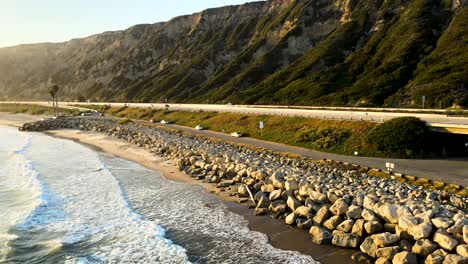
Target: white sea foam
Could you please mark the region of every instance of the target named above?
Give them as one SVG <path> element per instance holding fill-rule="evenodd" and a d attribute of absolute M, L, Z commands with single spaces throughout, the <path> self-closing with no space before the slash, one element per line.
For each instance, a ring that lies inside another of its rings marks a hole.
<path fill-rule="evenodd" d="M 77 263 L 100 261 L 124 263 L 128 262 L 163 263 L 184 263 L 188 262 L 185 249 L 164 238 L 165 232 L 163 228 L 151 221 L 146 220 L 132 210 L 119 183 L 112 174 L 100 160 L 98 155 L 92 150 L 70 141 L 54 139 L 44 135 L 34 135 L 32 142 L 33 146 L 47 146 L 47 148 L 31 148 L 27 153 L 27 157 L 35 161 L 34 165 L 41 174 L 41 178 L 48 192 L 45 197 L 46 203 L 42 203 L 28 219 L 19 227 L 25 230 L 45 230 L 50 233 L 63 234 L 59 243 L 70 247 L 83 243 L 88 244 L 86 254 L 80 253 L 80 259 L 70 255 L 69 259 Z"/>
<path fill-rule="evenodd" d="M 172 234 L 177 241 L 184 241 L 183 246 L 189 250 L 202 263 L 318 263 L 309 256 L 292 251 L 287 251 L 278 249 L 269 244 L 267 236 L 261 233 L 249 230 L 247 221 L 241 216 L 230 212 L 226 206 L 215 197 L 204 192 L 203 188 L 188 184 L 164 180 L 153 172 L 131 162 L 109 157 L 105 162 L 112 165 L 108 168 L 118 175 L 123 175 L 120 179 L 133 206 L 146 217 L 173 230 Z M 133 167 L 134 173 L 119 173 L 121 169 L 126 170 Z M 209 207 L 203 206 L 210 203 Z"/>
<path fill-rule="evenodd" d="M 9 127 L 0 127 L 0 134 L 3 140 L 0 143 L 0 244 L 4 244 L 0 249 L 0 260 L 6 256 L 10 250 L 10 241 L 18 239 L 18 235 L 9 233 L 11 228 L 26 218 L 35 208 L 41 204 L 42 187 L 38 179 L 38 173 L 34 169 L 30 161 L 24 156 L 24 152 L 31 146 L 31 136 L 27 134 L 21 134 L 16 129 Z"/>

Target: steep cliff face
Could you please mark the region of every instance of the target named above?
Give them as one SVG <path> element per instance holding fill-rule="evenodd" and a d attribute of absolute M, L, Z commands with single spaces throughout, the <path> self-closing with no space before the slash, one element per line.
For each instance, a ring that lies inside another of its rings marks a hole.
<path fill-rule="evenodd" d="M 165 99 L 182 102 L 225 102 L 244 103 L 342 105 L 407 105 L 416 104 L 421 94 L 426 95 L 428 104 L 449 106 L 454 103 L 464 103 L 463 98 L 467 98 L 468 53 L 466 40 L 467 8 L 464 0 L 284 0 L 272 0 L 205 10 L 196 14 L 178 17 L 164 23 L 137 25 L 124 31 L 108 32 L 62 43 L 25 45 L 0 49 L 0 97 L 12 99 L 47 99 L 47 86 L 54 82 L 62 87 L 60 94 L 64 100 L 74 100 L 81 97 L 97 100 L 137 101 L 159 101 Z"/>

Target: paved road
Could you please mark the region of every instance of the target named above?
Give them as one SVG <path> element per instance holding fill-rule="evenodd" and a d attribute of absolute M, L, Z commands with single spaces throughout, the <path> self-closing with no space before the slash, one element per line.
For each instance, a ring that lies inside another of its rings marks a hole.
<path fill-rule="evenodd" d="M 249 138 L 234 138 L 228 134 L 205 130 L 199 131 L 192 128 L 171 124 L 168 125 L 161 125 L 201 135 L 215 138 L 230 142 L 246 144 L 272 150 L 278 152 L 288 152 L 300 155 L 304 157 L 316 160 L 325 159 L 329 159 L 356 164 L 367 167 L 385 169 L 385 162 L 391 162 L 395 164 L 395 172 L 442 181 L 449 183 L 454 183 L 468 187 L 468 159 L 458 160 L 439 160 L 435 159 L 427 160 L 391 159 L 340 155 L 315 151 L 308 149 L 276 143 Z"/>
<path fill-rule="evenodd" d="M 305 117 L 340 120 L 363 120 L 375 122 L 382 122 L 396 117 L 407 116 L 413 116 L 425 121 L 430 124 L 441 126 L 454 126 L 468 130 L 468 117 L 462 117 L 448 116 L 442 113 L 437 114 L 433 113 L 395 112 L 396 111 L 422 111 L 413 109 L 392 109 L 378 108 L 368 112 L 367 113 L 366 108 L 351 108 L 347 107 L 337 108 L 325 108 L 318 109 L 311 107 L 304 107 L 308 109 L 297 109 L 273 106 L 237 105 L 192 104 L 177 104 L 169 103 L 169 109 L 174 110 L 197 111 L 212 111 L 251 114 L 266 115 L 298 116 Z M 88 104 L 103 105 L 111 105 L 117 107 L 127 105 L 131 107 L 164 109 L 166 104 L 157 103 L 153 104 L 147 103 L 101 103 L 93 102 Z M 30 103 L 44 105 L 51 105 L 47 102 L 18 102 L 21 103 Z M 440 109 L 427 109 L 424 111 L 430 111 L 434 112 L 441 111 Z M 59 106 L 66 106 L 68 103 L 60 101 Z M 86 105 L 89 103 L 72 103 L 75 105 Z"/>

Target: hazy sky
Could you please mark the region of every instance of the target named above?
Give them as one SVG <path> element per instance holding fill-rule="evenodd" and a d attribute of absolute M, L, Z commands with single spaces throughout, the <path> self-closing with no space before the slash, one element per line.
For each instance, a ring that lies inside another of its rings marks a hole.
<path fill-rule="evenodd" d="M 64 41 L 74 38 L 83 37 L 105 31 L 125 29 L 136 24 L 166 21 L 173 17 L 197 12 L 207 8 L 251 2 L 251 0 L 0 0 L 0 47 L 10 46 L 27 43 L 50 42 L 57 42 Z"/>

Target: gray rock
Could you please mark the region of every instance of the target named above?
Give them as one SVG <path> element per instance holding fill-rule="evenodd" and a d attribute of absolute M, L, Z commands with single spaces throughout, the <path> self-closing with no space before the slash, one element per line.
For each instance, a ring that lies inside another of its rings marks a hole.
<path fill-rule="evenodd" d="M 295 180 L 289 180 L 285 182 L 285 186 L 286 190 L 298 190 L 298 182 Z"/>
<path fill-rule="evenodd" d="M 355 220 L 348 219 L 339 224 L 336 229 L 342 231 L 346 233 L 350 233 L 355 222 L 353 221 Z"/>
<path fill-rule="evenodd" d="M 276 171 L 270 176 L 270 180 L 274 187 L 275 187 L 279 189 L 284 189 L 285 187 L 284 173 L 280 171 Z"/>
<path fill-rule="evenodd" d="M 431 254 L 426 258 L 424 263 L 427 264 L 442 264 L 445 258 L 444 256 L 436 254 Z"/>
<path fill-rule="evenodd" d="M 433 225 L 437 228 L 443 228 L 445 229 L 453 225 L 454 221 L 448 218 L 442 217 L 436 217 L 438 218 L 433 218 L 431 221 Z"/>
<path fill-rule="evenodd" d="M 364 223 L 365 222 L 364 219 L 360 219 L 356 220 L 354 225 L 353 226 L 351 233 L 359 236 L 360 237 L 364 237 L 365 234 Z"/>
<path fill-rule="evenodd" d="M 356 235 L 345 233 L 344 232 L 335 230 L 333 234 L 332 244 L 337 246 L 351 248 L 356 248 L 359 246 L 360 238 Z"/>
<path fill-rule="evenodd" d="M 399 246 L 392 246 L 394 247 L 389 247 L 379 248 L 375 251 L 375 255 L 377 259 L 378 258 L 392 259 L 396 253 L 398 253 L 400 250 Z"/>
<path fill-rule="evenodd" d="M 290 196 L 287 199 L 287 203 L 288 207 L 292 210 L 290 211 L 294 211 L 301 206 L 303 205 L 296 199 Z"/>
<path fill-rule="evenodd" d="M 348 211 L 346 212 L 346 216 L 351 219 L 357 219 L 361 217 L 362 211 L 363 211 L 361 207 L 354 205 L 352 205 L 348 207 Z"/>
<path fill-rule="evenodd" d="M 258 202 L 257 205 L 258 208 L 268 208 L 271 203 L 271 201 L 267 198 L 269 197 L 263 196 L 262 196 Z"/>
<path fill-rule="evenodd" d="M 437 245 L 428 239 L 423 239 L 416 241 L 416 242 L 412 248 L 412 252 L 420 256 L 425 258 L 432 253 L 437 249 Z"/>
<path fill-rule="evenodd" d="M 254 213 L 254 215 L 262 215 L 266 214 L 269 210 L 266 208 L 255 208 Z"/>
<path fill-rule="evenodd" d="M 326 195 L 319 192 L 314 191 L 310 189 L 308 189 L 309 198 L 315 202 L 322 203 L 327 203 L 328 201 L 328 199 Z"/>
<path fill-rule="evenodd" d="M 375 261 L 375 264 L 392 264 L 391 260 L 386 258 L 381 258 L 383 257 L 379 258 Z"/>
<path fill-rule="evenodd" d="M 453 234 L 462 234 L 463 230 L 463 227 L 466 225 L 468 225 L 468 219 L 459 219 L 457 220 L 456 220 L 452 227 L 451 227 L 447 229 L 447 232 Z"/>
<path fill-rule="evenodd" d="M 362 218 L 366 220 L 367 221 L 379 221 L 379 218 L 374 214 L 375 213 L 367 209 L 364 209 L 361 214 Z"/>
<path fill-rule="evenodd" d="M 373 259 L 369 256 L 361 252 L 358 252 L 352 255 L 352 260 L 356 261 L 356 262 L 369 264 L 373 263 Z"/>
<path fill-rule="evenodd" d="M 399 205 L 391 204 L 384 204 L 377 209 L 377 213 L 378 213 L 380 217 L 391 223 L 397 224 L 400 217 L 404 215 L 412 215 L 412 214 L 408 207 Z"/>
<path fill-rule="evenodd" d="M 312 240 L 312 241 L 318 244 L 330 244 L 330 243 L 332 240 L 332 234 L 328 231 L 323 228 L 315 226 L 312 226 L 309 231 L 310 236 L 311 234 Z"/>
<path fill-rule="evenodd" d="M 271 192 L 270 193 L 269 197 L 270 201 L 274 201 L 282 197 L 281 196 L 282 191 L 280 190 L 275 190 Z"/>
<path fill-rule="evenodd" d="M 416 217 L 409 215 L 404 215 L 399 218 L 398 225 L 401 231 L 406 231 L 416 240 L 429 237 L 432 231 L 432 224 L 430 220 L 426 218 L 422 218 Z"/>
<path fill-rule="evenodd" d="M 411 242 L 407 240 L 403 239 L 399 241 L 399 246 L 401 251 L 412 251 L 412 246 L 413 246 Z"/>
<path fill-rule="evenodd" d="M 441 263 L 446 264 L 467 264 L 468 262 L 468 258 L 466 258 L 456 254 L 450 254 L 446 256 L 443 262 Z"/>
<path fill-rule="evenodd" d="M 437 243 L 442 248 L 449 251 L 453 250 L 457 245 L 458 244 L 457 240 L 453 239 L 444 229 L 439 229 L 434 233 L 433 240 L 433 241 Z"/>
<path fill-rule="evenodd" d="M 299 216 L 301 216 L 307 218 L 310 216 L 311 212 L 311 208 L 306 206 L 299 206 L 299 207 L 295 209 L 294 213 L 298 215 Z"/>
<path fill-rule="evenodd" d="M 331 206 L 329 210 L 334 214 L 337 215 L 342 215 L 347 213 L 348 209 L 348 205 L 344 200 L 340 198 L 341 199 L 336 200 L 336 202 Z"/>
<path fill-rule="evenodd" d="M 405 251 L 401 252 L 396 254 L 395 255 L 392 261 L 392 264 L 417 264 L 417 258 L 415 254 Z"/>
<path fill-rule="evenodd" d="M 341 216 L 336 215 L 334 216 L 333 216 L 324 222 L 323 225 L 324 227 L 330 230 L 333 230 L 337 228 L 337 227 L 343 220 Z"/>
<path fill-rule="evenodd" d="M 297 227 L 302 229 L 306 229 L 309 230 L 313 225 L 313 221 L 310 219 L 308 219 L 304 221 L 297 221 L 300 219 L 297 219 L 296 222 Z"/>
<path fill-rule="evenodd" d="M 399 241 L 400 239 L 401 238 L 397 235 L 386 232 L 385 233 L 377 234 L 372 235 L 371 237 L 376 245 L 379 247 L 386 247 Z"/>
<path fill-rule="evenodd" d="M 360 246 L 360 250 L 370 256 L 374 258 L 376 258 L 376 252 L 378 248 L 378 247 L 374 242 L 374 240 L 370 237 L 366 237 L 363 242 Z"/>
<path fill-rule="evenodd" d="M 458 254 L 463 257 L 468 257 L 468 245 L 464 244 L 460 245 L 459 244 L 456 248 L 456 250 L 457 254 Z"/>
<path fill-rule="evenodd" d="M 223 188 L 228 187 L 234 184 L 234 181 L 232 180 L 225 180 L 223 181 L 219 183 L 218 183 L 217 187 L 219 188 Z"/>
<path fill-rule="evenodd" d="M 371 222 L 367 222 L 364 224 L 364 228 L 367 234 L 374 234 L 382 231 L 383 229 L 383 228 L 382 224 L 378 221 L 369 221 Z"/>
<path fill-rule="evenodd" d="M 297 217 L 298 216 L 293 213 L 289 214 L 285 219 L 285 223 L 289 225 L 291 225 L 295 223 L 297 218 Z"/>
<path fill-rule="evenodd" d="M 266 193 L 270 193 L 274 191 L 275 191 L 275 187 L 271 184 L 266 184 L 261 187 L 261 191 Z"/>
<path fill-rule="evenodd" d="M 322 225 L 328 218 L 330 214 L 329 211 L 328 206 L 324 205 L 318 210 L 313 219 L 313 221 L 319 225 Z"/>
<path fill-rule="evenodd" d="M 465 225 L 462 230 L 463 234 L 463 239 L 466 244 L 468 244 L 468 225 Z"/>
<path fill-rule="evenodd" d="M 269 207 L 270 210 L 277 213 L 282 213 L 286 212 L 286 208 L 287 206 L 285 202 L 285 201 L 280 199 L 272 202 Z"/>

